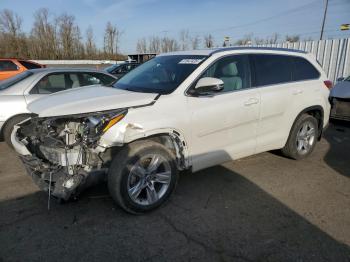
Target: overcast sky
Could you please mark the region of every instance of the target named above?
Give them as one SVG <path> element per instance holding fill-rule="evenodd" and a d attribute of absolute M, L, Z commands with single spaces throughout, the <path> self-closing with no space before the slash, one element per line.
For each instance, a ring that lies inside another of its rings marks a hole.
<path fill-rule="evenodd" d="M 212 33 L 216 44 L 221 45 L 225 36 L 229 36 L 233 42 L 247 34 L 251 33 L 256 37 L 267 37 L 276 32 L 283 37 L 287 34 L 299 34 L 303 38 L 311 37 L 318 38 L 323 14 L 324 0 L 194 0 L 28 0 L 24 1 L 14 0 L 0 0 L 0 9 L 7 8 L 19 14 L 23 19 L 24 31 L 29 32 L 33 22 L 33 13 L 38 9 L 44 7 L 49 9 L 52 15 L 59 15 L 65 12 L 74 16 L 83 33 L 90 24 L 93 28 L 97 44 L 102 46 L 105 24 L 110 21 L 123 31 L 120 48 L 123 53 L 135 52 L 137 38 L 148 37 L 152 35 L 178 37 L 180 29 L 188 29 L 190 34 L 201 36 L 208 33 Z M 330 0 L 325 29 L 325 37 L 350 37 L 350 31 L 339 31 L 341 23 L 350 23 L 350 0 Z"/>

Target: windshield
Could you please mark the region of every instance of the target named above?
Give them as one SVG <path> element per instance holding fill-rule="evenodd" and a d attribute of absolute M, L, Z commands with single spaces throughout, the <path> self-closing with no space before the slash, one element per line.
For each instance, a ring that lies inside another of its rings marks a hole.
<path fill-rule="evenodd" d="M 116 88 L 137 92 L 168 94 L 174 91 L 204 60 L 207 56 L 181 55 L 170 55 L 168 56 L 162 56 L 156 57 L 139 66 L 124 76 L 112 86 Z"/>
<path fill-rule="evenodd" d="M 29 71 L 25 71 L 21 73 L 14 76 L 10 78 L 0 82 L 0 90 L 3 90 L 8 88 L 14 85 L 28 77 L 32 75 L 33 75 L 33 73 Z"/>

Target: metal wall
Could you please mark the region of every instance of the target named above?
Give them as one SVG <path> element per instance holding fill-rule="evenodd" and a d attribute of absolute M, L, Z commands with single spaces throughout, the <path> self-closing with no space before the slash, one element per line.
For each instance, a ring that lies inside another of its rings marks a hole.
<path fill-rule="evenodd" d="M 330 40 L 310 41 L 304 42 L 286 43 L 272 44 L 260 45 L 266 47 L 278 47 L 302 50 L 313 54 L 321 65 L 331 81 L 335 82 L 338 77 L 344 77 L 350 75 L 350 38 L 345 39 L 334 39 Z"/>

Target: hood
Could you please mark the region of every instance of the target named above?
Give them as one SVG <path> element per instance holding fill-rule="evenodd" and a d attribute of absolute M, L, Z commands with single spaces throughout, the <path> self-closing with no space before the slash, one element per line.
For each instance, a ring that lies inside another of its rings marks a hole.
<path fill-rule="evenodd" d="M 331 89 L 331 91 L 330 96 L 333 97 L 338 98 L 342 98 L 347 99 L 345 98 L 350 98 L 350 81 L 342 81 L 338 83 Z"/>
<path fill-rule="evenodd" d="M 28 105 L 28 110 L 39 115 L 39 117 L 45 117 L 69 115 L 111 110 L 121 108 L 144 105 L 151 103 L 156 98 L 157 94 L 151 93 L 142 93 L 123 90 L 110 87 L 98 86 L 92 86 L 86 87 L 77 88 L 53 94 L 34 101 Z"/>

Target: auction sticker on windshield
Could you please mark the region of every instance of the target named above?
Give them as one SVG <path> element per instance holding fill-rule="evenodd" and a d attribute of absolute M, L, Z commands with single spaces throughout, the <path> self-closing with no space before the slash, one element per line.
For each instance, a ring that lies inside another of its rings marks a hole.
<path fill-rule="evenodd" d="M 198 64 L 204 59 L 183 59 L 177 64 Z"/>

